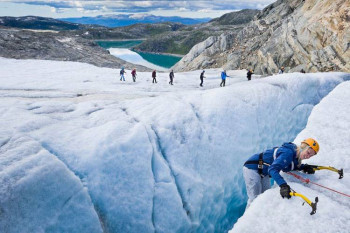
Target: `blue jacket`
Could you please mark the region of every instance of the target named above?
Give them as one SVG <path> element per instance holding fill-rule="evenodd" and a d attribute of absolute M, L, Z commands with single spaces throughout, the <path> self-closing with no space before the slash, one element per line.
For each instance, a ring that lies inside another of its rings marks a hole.
<path fill-rule="evenodd" d="M 271 166 L 264 164 L 262 173 L 264 176 L 269 175 L 274 179 L 279 186 L 286 182 L 280 174 L 279 175 L 280 171 L 287 172 L 294 170 L 302 170 L 304 165 L 298 160 L 296 150 L 297 152 L 297 146 L 291 142 L 285 143 L 280 147 L 274 147 L 276 148 L 266 150 L 263 154 L 263 162 Z M 244 166 L 250 169 L 258 170 L 258 164 L 245 164 Z M 255 154 L 246 161 L 259 161 L 259 154 Z M 276 154 L 276 158 L 274 160 L 274 152 L 277 148 Z"/>
<path fill-rule="evenodd" d="M 226 72 L 222 72 L 221 74 L 221 78 L 224 80 L 227 79 L 225 78 L 230 76 L 227 76 Z"/>

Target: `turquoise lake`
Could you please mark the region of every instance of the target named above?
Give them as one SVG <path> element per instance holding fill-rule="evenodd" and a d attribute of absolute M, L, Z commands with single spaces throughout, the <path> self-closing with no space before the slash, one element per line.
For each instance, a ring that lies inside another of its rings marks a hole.
<path fill-rule="evenodd" d="M 148 63 L 154 64 L 156 66 L 168 69 L 178 62 L 182 58 L 180 57 L 171 55 L 159 54 L 143 52 L 133 51 L 131 48 L 143 42 L 140 40 L 130 40 L 128 41 L 97 41 L 98 45 L 104 48 L 114 52 L 110 54 L 132 63 L 137 64 L 143 65 L 152 68 L 157 68 L 146 64 Z M 126 49 L 130 50 L 126 60 L 125 52 L 119 52 L 122 50 L 111 50 L 114 49 Z M 131 53 L 135 53 L 139 55 L 143 59 L 148 62 L 141 62 L 139 56 L 131 56 Z"/>

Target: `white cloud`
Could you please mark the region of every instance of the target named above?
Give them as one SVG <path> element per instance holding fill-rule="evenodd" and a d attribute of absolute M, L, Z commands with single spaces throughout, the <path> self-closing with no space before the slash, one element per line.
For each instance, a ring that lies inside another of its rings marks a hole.
<path fill-rule="evenodd" d="M 149 1 L 129 0 L 125 1 L 121 0 L 116 1 L 108 0 L 82 0 L 78 1 L 72 0 L 0 0 L 2 2 L 10 2 L 28 6 L 29 13 L 31 6 L 45 6 L 47 12 L 45 13 L 53 15 L 64 12 L 78 12 L 83 15 L 92 14 L 98 15 L 111 14 L 118 14 L 123 13 L 127 14 L 134 13 L 152 13 L 156 11 L 163 11 L 174 12 L 174 15 L 180 15 L 185 12 L 195 12 L 200 13 L 217 12 L 230 12 L 248 8 L 251 9 L 261 9 L 276 0 L 194 0 L 181 1 L 165 0 L 147 0 Z M 199 17 L 208 17 L 206 14 Z"/>
<path fill-rule="evenodd" d="M 179 8 L 178 10 L 183 12 L 190 11 L 189 9 L 185 8 Z"/>
<path fill-rule="evenodd" d="M 54 7 L 50 7 L 50 11 L 53 13 L 57 13 L 57 9 Z"/>

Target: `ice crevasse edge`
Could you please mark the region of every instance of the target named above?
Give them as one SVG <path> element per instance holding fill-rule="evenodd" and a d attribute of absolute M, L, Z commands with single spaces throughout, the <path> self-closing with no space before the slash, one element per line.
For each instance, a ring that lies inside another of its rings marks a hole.
<path fill-rule="evenodd" d="M 323 188 L 315 185 L 302 183 L 288 175 L 284 174 L 284 176 L 291 187 L 298 192 L 303 194 L 314 202 L 316 196 L 319 200 L 316 215 L 310 215 L 311 209 L 307 204 L 302 206 L 303 201 L 297 198 L 293 198 L 289 200 L 280 199 L 278 186 L 267 191 L 258 197 L 251 206 L 238 221 L 230 232 L 231 233 L 237 232 L 241 233 L 258 231 L 263 232 L 333 232 L 347 232 L 349 227 L 350 213 L 350 206 L 349 197 Z M 311 136 L 318 139 L 321 149 L 318 155 L 306 161 L 306 163 L 327 166 L 331 166 L 344 169 L 344 179 L 338 180 L 338 174 L 324 170 L 316 171 L 315 175 L 311 175 L 301 174 L 304 178 L 308 178 L 313 182 L 324 186 L 348 195 L 350 194 L 350 157 L 347 149 L 350 145 L 350 101 L 350 82 L 348 81 L 339 85 L 314 108 L 309 118 L 306 128 L 296 136 L 295 142 L 299 143 L 306 137 Z M 253 220 L 255 224 L 251 224 Z"/>
<path fill-rule="evenodd" d="M 241 177 L 241 167 L 246 158 L 257 151 L 291 140 L 302 130 L 313 107 L 348 75 L 331 73 L 333 74 L 292 74 L 282 77 L 273 77 L 249 83 L 241 83 L 221 89 L 214 89 L 203 92 L 173 93 L 163 96 L 126 101 L 104 102 L 84 102 L 64 101 L 58 102 L 26 100 L 22 102 L 18 101 L 4 113 L 1 128 L 5 129 L 1 139 L 1 170 L 0 174 L 1 215 L 0 226 L 12 232 L 27 230 L 60 232 L 64 231 L 77 232 L 87 231 L 98 232 L 104 230 L 112 232 L 188 232 L 204 232 L 227 231 L 244 207 L 241 203 L 244 198 L 243 183 Z M 13 121 L 12 116 L 17 114 L 26 119 L 23 123 Z M 10 102 L 0 104 L 7 107 L 14 103 Z"/>

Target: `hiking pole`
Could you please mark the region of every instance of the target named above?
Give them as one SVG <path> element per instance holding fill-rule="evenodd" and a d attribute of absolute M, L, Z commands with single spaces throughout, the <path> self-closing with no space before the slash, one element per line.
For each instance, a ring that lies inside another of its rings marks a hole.
<path fill-rule="evenodd" d="M 315 202 L 314 203 L 309 200 L 308 198 L 301 194 L 296 192 L 292 189 L 292 192 L 290 192 L 291 197 L 292 196 L 298 196 L 302 198 L 305 202 L 304 201 L 303 206 L 306 201 L 310 206 L 312 208 L 312 212 L 309 214 L 312 215 L 316 213 L 316 212 L 318 200 L 318 197 L 315 198 Z"/>
<path fill-rule="evenodd" d="M 307 165 L 311 167 L 312 167 L 314 171 L 319 170 L 327 169 L 328 170 L 335 172 L 339 174 L 339 179 L 342 179 L 343 177 L 343 169 L 341 169 L 339 170 L 333 167 L 327 166 L 323 166 L 311 165 Z"/>

